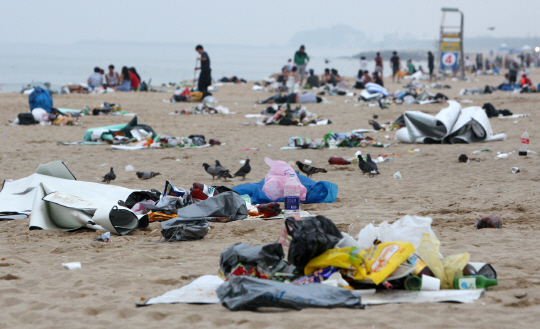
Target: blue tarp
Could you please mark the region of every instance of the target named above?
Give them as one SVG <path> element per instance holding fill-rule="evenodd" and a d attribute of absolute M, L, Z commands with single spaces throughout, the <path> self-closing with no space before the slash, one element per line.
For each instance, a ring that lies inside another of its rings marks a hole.
<path fill-rule="evenodd" d="M 297 175 L 301 182 L 307 189 L 306 200 L 301 202 L 306 204 L 311 203 L 331 203 L 336 200 L 338 192 L 338 186 L 330 182 L 323 181 L 317 182 L 305 176 L 300 175 L 297 171 Z M 232 189 L 242 195 L 246 194 L 250 196 L 253 204 L 260 204 L 272 202 L 284 202 L 283 198 L 276 200 L 270 200 L 262 190 L 264 183 L 264 178 L 258 183 L 248 183 L 236 186 Z"/>

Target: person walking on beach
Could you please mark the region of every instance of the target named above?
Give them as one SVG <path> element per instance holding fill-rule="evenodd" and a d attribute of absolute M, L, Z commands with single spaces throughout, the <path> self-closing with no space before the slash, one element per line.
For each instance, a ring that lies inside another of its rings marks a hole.
<path fill-rule="evenodd" d="M 305 49 L 304 45 L 301 45 L 299 50 L 295 53 L 294 60 L 294 62 L 296 65 L 298 73 L 300 85 L 302 86 L 303 85 L 306 69 L 307 64 L 308 64 L 310 59 L 309 57 L 305 51 Z"/>
<path fill-rule="evenodd" d="M 433 72 L 434 72 L 434 57 L 431 51 L 428 51 L 428 64 L 430 79 L 429 81 L 431 82 L 432 80 L 432 78 L 434 78 L 436 82 L 437 79 Z"/>
<path fill-rule="evenodd" d="M 204 50 L 202 45 L 196 45 L 196 50 L 201 56 L 196 59 L 200 61 L 200 67 L 194 70 L 201 70 L 199 77 L 198 84 L 198 91 L 203 93 L 203 97 L 211 94 L 208 91 L 208 86 L 210 86 L 212 81 L 211 75 L 210 60 L 209 56 Z"/>
<path fill-rule="evenodd" d="M 376 71 L 381 79 L 383 78 L 383 58 L 381 57 L 379 52 L 376 53 L 375 62 L 375 73 Z"/>
<path fill-rule="evenodd" d="M 397 55 L 397 51 L 393 51 L 393 55 L 390 60 L 392 68 L 392 82 L 395 82 L 396 74 L 397 76 L 397 83 L 401 82 L 400 81 L 400 78 L 398 74 L 398 72 L 400 68 L 400 59 Z"/>

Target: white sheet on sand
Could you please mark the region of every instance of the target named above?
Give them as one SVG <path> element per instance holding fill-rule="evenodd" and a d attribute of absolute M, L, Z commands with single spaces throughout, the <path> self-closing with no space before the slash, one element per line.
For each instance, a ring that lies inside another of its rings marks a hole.
<path fill-rule="evenodd" d="M 396 134 L 396 138 L 402 142 L 407 143 L 441 143 L 446 144 L 483 142 L 492 141 L 501 141 L 506 139 L 506 133 L 494 135 L 488 118 L 484 110 L 479 107 L 469 107 L 462 109 L 460 104 L 454 101 L 448 101 L 448 107 L 443 109 L 435 116 L 430 115 L 419 111 L 405 111 L 404 116 L 406 127 L 400 129 Z"/>
<path fill-rule="evenodd" d="M 429 291 L 395 291 L 380 293 L 376 293 L 371 289 L 369 290 L 358 290 L 354 291 L 361 296 L 362 304 L 367 305 L 374 305 L 396 303 L 416 303 L 439 302 L 447 302 L 470 303 L 481 297 L 484 291 L 483 289 L 471 290 L 451 290 Z M 142 305 L 147 305 L 167 303 L 187 303 L 210 304 L 218 304 L 220 301 L 215 292 L 216 290 L 224 281 L 215 275 L 205 275 L 178 289 L 169 291 L 159 297 L 151 298 Z"/>

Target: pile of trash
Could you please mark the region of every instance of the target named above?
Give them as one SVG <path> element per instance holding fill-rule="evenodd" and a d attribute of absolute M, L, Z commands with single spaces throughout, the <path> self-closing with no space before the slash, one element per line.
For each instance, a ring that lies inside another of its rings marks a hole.
<path fill-rule="evenodd" d="M 203 103 L 192 106 L 190 109 L 176 110 L 174 112 L 170 112 L 169 115 L 186 114 L 236 114 L 233 112 L 229 112 L 231 111 L 227 108 L 223 106 L 219 105 L 215 107 L 210 105 L 209 103 Z"/>
<path fill-rule="evenodd" d="M 443 257 L 439 252 L 440 242 L 431 228 L 432 219 L 426 217 L 406 216 L 391 224 L 384 222 L 379 225 L 368 224 L 355 237 L 341 231 L 329 218 L 322 216 L 312 216 L 302 220 L 291 217 L 286 218 L 284 232 L 279 242 L 255 246 L 237 243 L 223 250 L 220 257 L 219 277 L 206 275 L 183 287 L 147 301 L 144 305 L 163 303 L 219 303 L 231 310 L 254 310 L 264 307 L 276 307 L 298 309 L 313 307 L 326 308 L 342 307 L 361 308 L 366 305 L 410 302 L 471 302 L 479 298 L 488 287 L 497 285 L 497 273 L 490 264 L 472 262 L 468 252 Z M 283 247 L 289 247 L 286 258 Z"/>
<path fill-rule="evenodd" d="M 63 109 L 58 109 L 53 107 L 53 101 L 50 91 L 39 86 L 35 86 L 29 94 L 29 102 L 30 112 L 23 113 L 19 113 L 16 119 L 12 121 L 9 121 L 9 125 L 33 125 L 38 124 L 43 126 L 52 125 L 64 126 L 65 125 L 82 125 L 82 122 L 79 121 L 80 113 L 72 113 L 69 111 L 63 111 Z"/>
<path fill-rule="evenodd" d="M 80 114 L 87 115 L 106 115 L 110 114 L 118 116 L 122 115 L 123 116 L 135 116 L 137 113 L 130 113 L 122 109 L 121 105 L 119 104 L 105 102 L 98 106 L 93 106 L 85 105 L 82 110 Z"/>
<path fill-rule="evenodd" d="M 328 119 L 324 119 L 317 114 L 308 111 L 306 107 L 298 106 L 292 110 L 290 104 L 284 104 L 281 106 L 274 104 L 265 109 L 259 114 L 254 115 L 250 114 L 246 115 L 246 118 L 263 118 L 253 123 L 257 125 L 275 125 L 300 126 L 323 125 L 327 125 L 333 123 Z"/>
<path fill-rule="evenodd" d="M 290 136 L 288 142 L 288 147 L 283 147 L 280 149 L 320 149 L 325 148 L 334 149 L 341 148 L 364 147 L 370 146 L 377 147 L 388 147 L 392 145 L 392 143 L 384 143 L 376 142 L 371 136 L 364 136 L 365 133 L 376 132 L 376 130 L 359 129 L 345 133 L 336 133 L 332 131 L 323 136 L 325 137 L 313 139 L 303 136 Z"/>

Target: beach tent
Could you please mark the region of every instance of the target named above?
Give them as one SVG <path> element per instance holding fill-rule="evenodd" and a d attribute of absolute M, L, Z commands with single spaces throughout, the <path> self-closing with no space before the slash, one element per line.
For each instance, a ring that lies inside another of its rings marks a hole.
<path fill-rule="evenodd" d="M 82 181 L 78 181 L 62 161 L 55 161 L 38 167 L 35 173 L 27 177 L 14 181 L 5 181 L 0 194 L 0 215 L 5 214 L 0 219 L 12 219 L 11 215 L 31 214 L 29 229 L 47 229 L 71 231 L 84 227 L 101 230 L 109 231 L 114 234 L 123 235 L 128 233 L 139 226 L 139 220 L 146 221 L 146 218 L 136 216 L 130 209 L 118 206 L 117 201 L 127 199 L 129 195 L 135 191 L 122 187 Z"/>
<path fill-rule="evenodd" d="M 402 142 L 407 143 L 422 143 L 431 144 L 440 143 L 444 144 L 467 143 L 494 141 L 501 141 L 506 139 L 506 133 L 494 135 L 488 118 L 485 112 L 482 108 L 475 106 L 462 109 L 460 104 L 455 101 L 448 101 L 448 107 L 442 110 L 435 116 L 418 111 L 405 111 L 404 116 L 406 127 L 400 129 L 396 134 L 396 138 Z"/>

